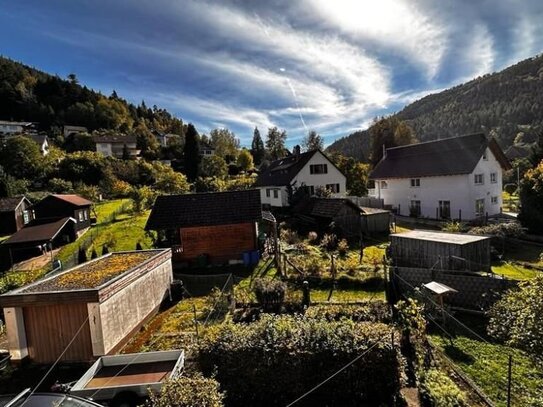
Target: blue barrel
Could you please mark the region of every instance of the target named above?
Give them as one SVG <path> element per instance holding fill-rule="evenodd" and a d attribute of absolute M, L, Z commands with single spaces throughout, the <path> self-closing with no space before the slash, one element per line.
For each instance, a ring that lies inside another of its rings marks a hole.
<path fill-rule="evenodd" d="M 251 263 L 251 252 L 247 251 L 248 252 L 243 252 L 242 257 L 243 255 L 243 262 L 244 266 L 249 266 Z"/>
<path fill-rule="evenodd" d="M 259 250 L 255 250 L 250 252 L 250 256 L 251 264 L 255 265 L 259 262 L 260 258 L 260 254 Z"/>

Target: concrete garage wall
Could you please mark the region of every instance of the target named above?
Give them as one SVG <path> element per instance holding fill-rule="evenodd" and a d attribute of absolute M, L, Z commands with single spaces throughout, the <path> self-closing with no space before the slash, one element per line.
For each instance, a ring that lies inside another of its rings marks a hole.
<path fill-rule="evenodd" d="M 99 345 L 99 341 L 93 341 L 93 353 L 97 351 L 107 355 L 118 345 L 151 314 L 156 311 L 167 293 L 173 278 L 171 259 L 169 259 L 141 277 L 99 305 L 99 314 L 100 323 L 95 325 L 95 330 L 101 328 L 101 334 L 98 330 L 93 336 L 103 338 L 103 349 L 98 346 L 95 350 L 94 343 Z M 91 318 L 97 315 L 96 311 L 88 314 Z M 91 311 L 91 303 L 88 310 Z"/>

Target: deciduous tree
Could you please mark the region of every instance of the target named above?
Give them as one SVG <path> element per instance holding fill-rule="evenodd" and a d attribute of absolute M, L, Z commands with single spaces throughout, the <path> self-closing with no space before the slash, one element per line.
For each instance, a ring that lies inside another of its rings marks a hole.
<path fill-rule="evenodd" d="M 322 150 L 324 146 L 324 142 L 322 137 L 315 131 L 313 130 L 312 129 L 304 139 L 302 143 L 303 147 L 305 151 L 320 150 Z"/>
<path fill-rule="evenodd" d="M 286 131 L 279 131 L 278 127 L 274 127 L 269 129 L 266 141 L 266 146 L 267 152 L 271 160 L 276 160 L 282 158 L 286 156 L 286 149 L 285 144 L 287 137 Z"/>
<path fill-rule="evenodd" d="M 253 157 L 249 151 L 245 149 L 242 149 L 238 156 L 237 163 L 240 168 L 244 171 L 247 171 L 253 168 L 254 164 L 253 159 Z"/>

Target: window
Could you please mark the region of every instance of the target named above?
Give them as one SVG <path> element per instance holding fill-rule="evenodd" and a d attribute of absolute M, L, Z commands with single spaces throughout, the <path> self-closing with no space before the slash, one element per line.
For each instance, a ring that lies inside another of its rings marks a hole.
<path fill-rule="evenodd" d="M 84 219 L 85 221 L 88 220 L 88 211 L 86 210 L 84 210 Z"/>
<path fill-rule="evenodd" d="M 439 201 L 439 217 L 443 219 L 450 219 L 450 201 Z"/>
<path fill-rule="evenodd" d="M 488 156 L 486 150 L 485 150 L 482 157 L 484 161 L 485 160 L 488 160 Z"/>
<path fill-rule="evenodd" d="M 381 189 L 387 189 L 388 185 L 386 181 L 381 181 Z"/>
<path fill-rule="evenodd" d="M 327 164 L 313 164 L 311 165 L 310 166 L 310 174 L 327 174 Z"/>
<path fill-rule="evenodd" d="M 410 182 L 411 187 L 420 187 L 420 178 L 413 178 L 415 179 L 411 179 Z"/>
<path fill-rule="evenodd" d="M 79 222 L 83 222 L 84 218 L 83 211 L 79 211 L 78 214 L 78 218 Z"/>
<path fill-rule="evenodd" d="M 25 210 L 23 213 L 23 221 L 25 225 L 29 223 L 30 221 L 30 214 L 28 210 Z"/>
<path fill-rule="evenodd" d="M 483 199 L 477 199 L 475 202 L 475 213 L 476 217 L 480 217 L 484 216 L 485 208 L 485 200 Z"/>
<path fill-rule="evenodd" d="M 498 204 L 498 198 L 497 196 L 493 196 L 492 198 L 491 196 L 491 204 Z"/>
<path fill-rule="evenodd" d="M 279 190 L 275 189 L 273 191 L 273 196 L 274 198 L 278 198 L 279 196 Z"/>
<path fill-rule="evenodd" d="M 421 215 L 421 201 L 419 200 L 411 200 L 410 203 L 410 209 L 409 207 L 410 216 L 417 217 Z"/>
<path fill-rule="evenodd" d="M 268 197 L 268 199 L 271 195 L 271 191 L 270 189 L 266 189 L 266 197 Z"/>
<path fill-rule="evenodd" d="M 497 183 L 497 174 L 496 172 L 492 172 L 490 175 L 490 182 L 493 183 Z"/>
<path fill-rule="evenodd" d="M 330 190 L 333 193 L 339 193 L 340 191 L 340 184 L 327 184 L 326 187 L 326 189 Z"/>
<path fill-rule="evenodd" d="M 474 177 L 475 183 L 476 185 L 480 185 L 484 184 L 484 174 L 475 174 Z"/>

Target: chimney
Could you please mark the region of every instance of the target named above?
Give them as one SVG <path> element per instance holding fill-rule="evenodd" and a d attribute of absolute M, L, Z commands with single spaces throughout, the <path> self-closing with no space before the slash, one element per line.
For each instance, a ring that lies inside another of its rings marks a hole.
<path fill-rule="evenodd" d="M 294 154 L 297 158 L 300 154 L 301 149 L 299 145 L 295 145 L 293 148 L 293 156 Z"/>

